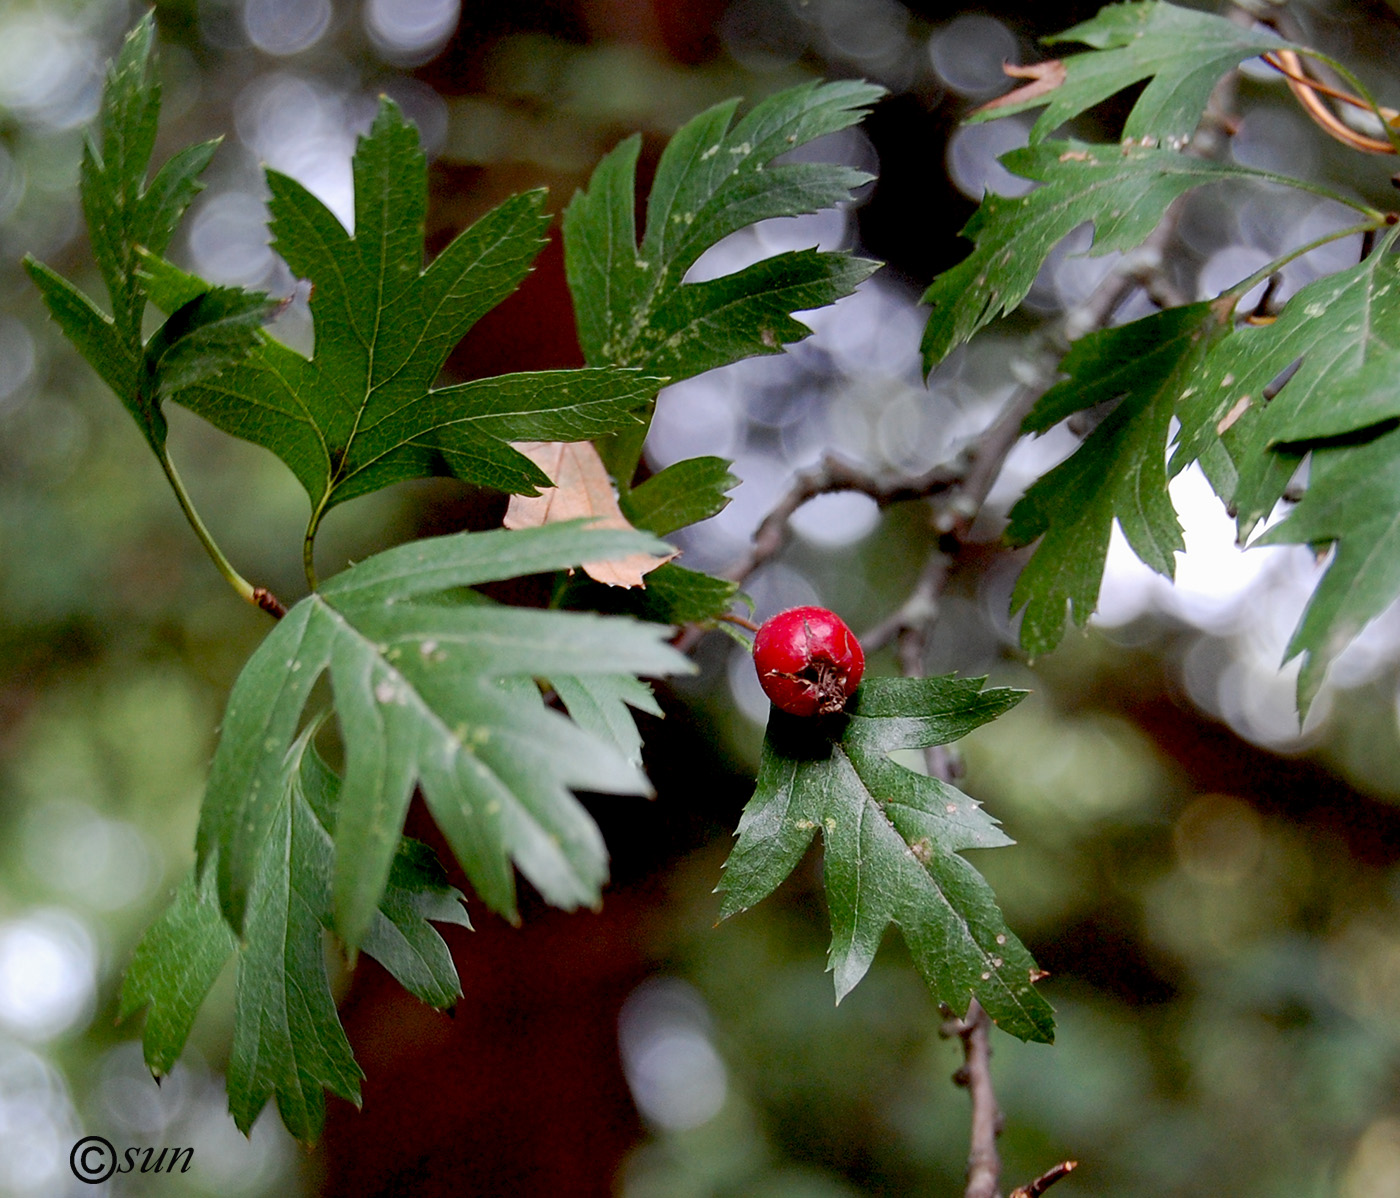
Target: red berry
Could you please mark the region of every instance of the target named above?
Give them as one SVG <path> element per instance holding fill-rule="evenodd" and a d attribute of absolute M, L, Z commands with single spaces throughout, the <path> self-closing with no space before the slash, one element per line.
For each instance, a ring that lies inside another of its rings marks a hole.
<path fill-rule="evenodd" d="M 773 616 L 760 627 L 753 646 L 755 664 L 763 691 L 777 708 L 797 716 L 830 715 L 841 711 L 861 681 L 864 669 L 864 655 L 858 640 L 846 624 L 829 609 L 804 605 Z"/>

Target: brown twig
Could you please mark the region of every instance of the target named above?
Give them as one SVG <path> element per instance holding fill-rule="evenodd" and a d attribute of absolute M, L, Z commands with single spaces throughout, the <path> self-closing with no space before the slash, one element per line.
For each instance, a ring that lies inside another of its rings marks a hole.
<path fill-rule="evenodd" d="M 940 1029 L 940 1036 L 961 1039 L 965 1061 L 953 1076 L 954 1083 L 968 1089 L 972 1105 L 970 1143 L 964 1198 L 999 1198 L 1001 1166 L 997 1143 L 1004 1121 L 995 1093 L 991 1075 L 990 1018 L 975 998 L 970 1000 L 967 1014 L 959 1019 L 945 1003 L 941 1009 L 945 1020 Z M 1037 1198 L 1079 1166 L 1077 1161 L 1067 1160 L 1057 1164 L 1032 1181 L 1011 1191 L 1010 1198 Z"/>
<path fill-rule="evenodd" d="M 828 454 L 817 467 L 799 474 L 787 492 L 762 520 L 752 538 L 752 547 L 747 555 L 724 572 L 724 576 L 740 583 L 780 551 L 785 543 L 790 518 L 805 502 L 824 494 L 853 491 L 866 494 L 882 507 L 901 502 L 934 496 L 958 485 L 963 475 L 957 463 L 943 464 L 917 476 L 883 477 L 864 470 L 833 454 Z"/>
<path fill-rule="evenodd" d="M 906 676 L 919 676 L 922 672 L 922 656 L 927 633 L 938 613 L 938 598 L 942 591 L 951 562 L 947 555 L 937 552 L 930 555 L 913 588 L 904 603 L 884 620 L 860 636 L 860 642 L 867 653 L 876 652 L 896 640 L 901 669 Z"/>
<path fill-rule="evenodd" d="M 960 1019 L 947 1006 L 943 1008 L 945 1019 L 939 1033 L 946 1038 L 958 1037 L 963 1045 L 964 1065 L 953 1075 L 954 1083 L 968 1089 L 972 1105 L 970 1146 L 964 1198 L 998 1198 L 1001 1166 L 996 1142 L 1002 1128 L 1003 1117 L 996 1098 L 991 1076 L 990 1019 L 975 998 L 970 1000 L 966 1016 Z"/>
<path fill-rule="evenodd" d="M 1010 1198 L 1037 1198 L 1053 1185 L 1078 1167 L 1078 1161 L 1068 1160 L 1056 1165 L 1031 1182 L 1012 1191 Z"/>
<path fill-rule="evenodd" d="M 928 557 L 913 588 L 903 604 L 884 620 L 859 638 L 866 653 L 876 652 L 894 641 L 901 674 L 906 677 L 923 677 L 928 635 L 938 615 L 939 600 L 954 560 L 939 549 L 935 549 Z M 962 774 L 960 759 L 945 745 L 934 745 L 924 749 L 926 767 L 929 775 L 951 783 Z"/>

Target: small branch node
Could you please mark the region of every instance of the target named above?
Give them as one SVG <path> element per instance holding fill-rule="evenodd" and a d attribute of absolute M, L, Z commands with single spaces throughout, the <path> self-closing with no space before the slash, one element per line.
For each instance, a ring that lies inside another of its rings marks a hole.
<path fill-rule="evenodd" d="M 276 619 L 281 619 L 286 615 L 287 609 L 277 596 L 265 587 L 255 587 L 252 592 L 252 602 L 256 606 L 272 615 Z"/>
<path fill-rule="evenodd" d="M 1053 1185 L 1078 1167 L 1078 1161 L 1068 1160 L 1056 1165 L 1034 1180 L 1012 1191 L 1010 1198 L 1038 1198 Z"/>

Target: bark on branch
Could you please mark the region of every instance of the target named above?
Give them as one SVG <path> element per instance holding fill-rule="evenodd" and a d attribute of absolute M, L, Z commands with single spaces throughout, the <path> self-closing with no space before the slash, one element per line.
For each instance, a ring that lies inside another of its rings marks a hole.
<path fill-rule="evenodd" d="M 1003 1117 L 996 1098 L 990 1071 L 990 1018 L 975 998 L 970 1001 L 967 1016 L 958 1020 L 947 1007 L 940 1034 L 947 1038 L 959 1037 L 963 1045 L 964 1065 L 954 1074 L 953 1081 L 968 1090 L 972 1106 L 970 1141 L 965 1198 L 1001 1198 L 999 1190 L 1001 1167 L 996 1141 L 1002 1129 Z"/>

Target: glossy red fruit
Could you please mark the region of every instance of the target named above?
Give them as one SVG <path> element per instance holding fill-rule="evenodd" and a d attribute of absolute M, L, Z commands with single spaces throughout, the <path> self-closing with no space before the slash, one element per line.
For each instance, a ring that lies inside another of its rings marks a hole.
<path fill-rule="evenodd" d="M 777 708 L 797 716 L 830 715 L 841 711 L 862 680 L 865 656 L 857 639 L 846 624 L 830 610 L 813 606 L 802 606 L 777 614 L 762 625 L 754 639 L 754 659 L 762 689 Z"/>

